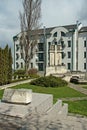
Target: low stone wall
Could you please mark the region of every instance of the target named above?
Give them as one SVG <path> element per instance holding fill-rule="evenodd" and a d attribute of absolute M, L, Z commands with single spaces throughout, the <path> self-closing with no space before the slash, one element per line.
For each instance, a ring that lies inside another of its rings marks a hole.
<path fill-rule="evenodd" d="M 58 119 L 58 117 L 66 117 L 68 114 L 68 104 L 64 103 L 65 104 L 62 104 L 62 100 L 58 100 L 53 106 L 51 109 L 50 108 L 48 112 L 47 110 L 47 115 L 46 115 L 48 119 L 52 119 L 53 120 Z"/>
<path fill-rule="evenodd" d="M 51 67 L 47 67 L 46 70 L 46 76 L 52 74 L 62 74 L 67 73 L 67 70 L 65 66 L 49 66 Z"/>

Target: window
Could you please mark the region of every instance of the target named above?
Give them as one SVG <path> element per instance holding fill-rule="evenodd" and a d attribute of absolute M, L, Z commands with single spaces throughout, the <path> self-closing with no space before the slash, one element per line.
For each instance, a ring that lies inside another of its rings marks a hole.
<path fill-rule="evenodd" d="M 17 41 L 18 39 L 17 35 L 16 37 L 15 35 L 13 38 L 14 41 Z"/>
<path fill-rule="evenodd" d="M 19 45 L 17 43 L 16 45 L 16 51 L 20 50 L 19 49 Z"/>
<path fill-rule="evenodd" d="M 71 41 L 69 39 L 68 43 L 68 47 L 71 47 Z"/>
<path fill-rule="evenodd" d="M 23 63 L 21 61 L 21 68 L 23 68 Z"/>
<path fill-rule="evenodd" d="M 57 42 L 55 42 L 55 45 L 57 45 Z"/>
<path fill-rule="evenodd" d="M 86 58 L 86 52 L 84 52 L 84 58 Z"/>
<path fill-rule="evenodd" d="M 67 35 L 63 32 L 61 32 L 61 36 L 65 36 Z"/>
<path fill-rule="evenodd" d="M 53 35 L 53 37 L 57 37 L 57 33 L 56 31 Z"/>
<path fill-rule="evenodd" d="M 72 69 L 71 68 L 71 63 L 67 63 L 68 70 Z"/>
<path fill-rule="evenodd" d="M 17 61 L 16 63 L 16 69 L 20 68 L 19 67 L 19 65 Z"/>
<path fill-rule="evenodd" d="M 39 71 L 43 71 L 43 63 L 38 63 L 38 69 Z"/>
<path fill-rule="evenodd" d="M 44 36 L 41 35 L 40 38 L 40 42 L 42 42 L 43 44 L 44 40 Z"/>
<path fill-rule="evenodd" d="M 68 52 L 68 58 L 71 58 L 71 52 Z"/>
<path fill-rule="evenodd" d="M 64 59 L 65 55 L 64 51 L 63 53 L 62 51 L 62 59 Z"/>
<path fill-rule="evenodd" d="M 84 69 L 86 69 L 86 63 L 84 63 Z"/>
<path fill-rule="evenodd" d="M 31 68 L 33 68 L 33 63 L 31 63 Z"/>
<path fill-rule="evenodd" d="M 44 54 L 43 53 L 39 53 L 38 56 L 39 61 L 44 61 Z"/>
<path fill-rule="evenodd" d="M 51 43 L 52 42 L 48 42 L 48 49 L 50 49 Z"/>
<path fill-rule="evenodd" d="M 21 53 L 21 59 L 23 59 L 23 53 Z"/>
<path fill-rule="evenodd" d="M 20 45 L 21 50 L 23 50 L 23 45 Z"/>
<path fill-rule="evenodd" d="M 64 41 L 61 41 L 61 47 L 64 48 L 65 46 Z"/>
<path fill-rule="evenodd" d="M 40 51 L 44 51 L 44 44 L 42 43 L 38 43 L 38 50 Z"/>
<path fill-rule="evenodd" d="M 17 54 L 16 52 L 16 60 L 18 60 L 19 56 L 18 52 Z"/>
<path fill-rule="evenodd" d="M 84 42 L 84 47 L 86 47 L 86 39 Z"/>

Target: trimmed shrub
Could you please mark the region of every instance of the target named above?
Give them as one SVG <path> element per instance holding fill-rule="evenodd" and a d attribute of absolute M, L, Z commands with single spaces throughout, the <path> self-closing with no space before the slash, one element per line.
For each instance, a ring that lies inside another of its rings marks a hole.
<path fill-rule="evenodd" d="M 20 70 L 22 69 L 15 71 L 15 73 L 13 74 L 18 75 L 25 75 L 26 71 L 24 70 Z"/>
<path fill-rule="evenodd" d="M 24 70 L 20 70 L 22 69 L 15 71 L 13 75 L 15 80 L 18 76 L 18 79 L 23 78 L 27 75 L 25 73 L 27 72 Z"/>
<path fill-rule="evenodd" d="M 46 77 L 41 77 L 37 79 L 30 82 L 30 84 L 44 87 L 62 87 L 67 85 L 68 83 L 64 80 L 61 79 L 61 78 L 53 76 L 48 76 Z"/>

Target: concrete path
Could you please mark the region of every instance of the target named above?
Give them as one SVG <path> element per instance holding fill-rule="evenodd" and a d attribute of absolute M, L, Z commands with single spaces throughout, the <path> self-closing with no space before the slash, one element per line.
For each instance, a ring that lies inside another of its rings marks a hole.
<path fill-rule="evenodd" d="M 27 79 L 29 80 L 20 81 L 13 83 L 8 84 L 0 86 L 0 90 L 3 89 L 4 89 L 15 86 L 21 84 L 28 83 L 34 79 Z"/>
<path fill-rule="evenodd" d="M 79 97 L 67 98 L 60 98 L 60 100 L 65 101 L 76 101 L 87 100 L 87 96 L 85 97 Z"/>
<path fill-rule="evenodd" d="M 78 85 L 70 83 L 69 83 L 68 87 L 69 85 L 69 87 L 74 89 L 86 95 L 87 95 L 87 89 L 83 88 L 81 84 L 80 86 L 78 83 Z"/>

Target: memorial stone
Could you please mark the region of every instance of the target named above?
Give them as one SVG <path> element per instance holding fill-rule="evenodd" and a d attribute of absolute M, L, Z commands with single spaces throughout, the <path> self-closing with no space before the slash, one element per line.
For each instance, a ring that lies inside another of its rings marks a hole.
<path fill-rule="evenodd" d="M 28 89 L 5 89 L 2 100 L 2 102 L 12 103 L 23 104 L 27 104 L 31 103 L 32 99 L 32 90 Z"/>

